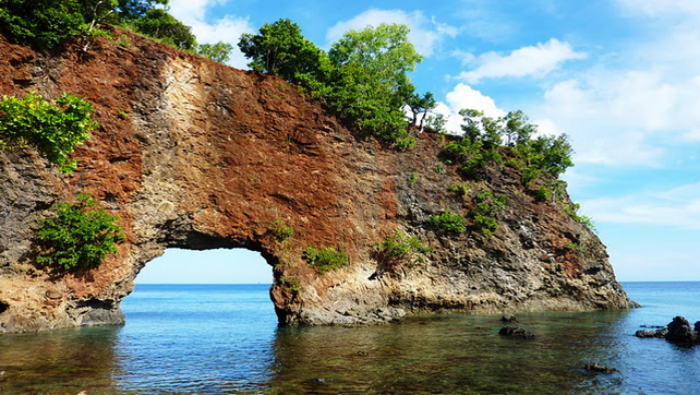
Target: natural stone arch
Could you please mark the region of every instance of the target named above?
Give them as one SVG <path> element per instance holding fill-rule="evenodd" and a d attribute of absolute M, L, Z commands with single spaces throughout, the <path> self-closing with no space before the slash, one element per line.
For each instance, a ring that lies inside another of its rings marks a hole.
<path fill-rule="evenodd" d="M 233 69 L 132 35 L 132 47 L 123 48 L 104 38 L 90 61 L 38 53 L 0 40 L 0 53 L 13 55 L 0 61 L 0 93 L 20 95 L 30 88 L 49 98 L 68 91 L 94 104 L 100 128 L 75 154 L 79 168 L 71 177 L 60 174 L 31 150 L 0 151 L 0 211 L 0 305 L 0 332 L 34 331 L 69 326 L 120 322 L 119 302 L 131 292 L 135 276 L 144 265 L 168 247 L 240 247 L 258 251 L 275 267 L 271 295 L 281 325 L 356 324 L 387 322 L 411 314 L 436 311 L 489 312 L 527 310 L 626 308 L 633 306 L 614 277 L 605 249 L 593 233 L 567 216 L 559 206 L 536 201 L 523 187 L 517 170 L 507 167 L 489 169 L 480 185 L 509 198 L 499 231 L 490 239 L 473 232 L 458 236 L 441 234 L 429 226 L 429 217 L 447 209 L 466 216 L 474 203 L 449 193 L 448 187 L 463 182 L 454 165 L 440 172 L 441 137 L 432 133 L 419 134 L 416 149 L 401 154 L 346 128 L 319 103 L 304 97 L 279 78 Z M 33 262 L 35 228 L 40 220 L 52 214 L 53 203 L 72 199 L 79 191 L 93 194 L 104 208 L 120 217 L 128 240 L 100 268 L 53 278 Z M 401 265 L 395 272 L 384 273 L 373 256 L 377 243 L 397 229 L 419 237 L 436 250 L 422 266 Z M 331 246 L 347 252 L 351 263 L 341 269 L 320 275 L 301 260 L 307 246 Z M 295 229 L 295 236 L 283 244 L 268 232 L 270 224 L 279 219 Z M 585 243 L 585 253 L 567 248 L 571 243 Z"/>

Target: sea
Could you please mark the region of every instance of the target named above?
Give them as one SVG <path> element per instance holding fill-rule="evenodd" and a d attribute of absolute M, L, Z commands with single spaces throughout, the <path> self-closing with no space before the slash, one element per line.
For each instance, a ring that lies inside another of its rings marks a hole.
<path fill-rule="evenodd" d="M 139 285 L 121 304 L 127 319 L 125 326 L 64 329 L 45 333 L 0 336 L 0 382 L 0 394 L 109 394 L 691 394 L 700 393 L 700 348 L 678 346 L 661 339 L 644 339 L 633 336 L 640 328 L 666 324 L 679 314 L 692 322 L 700 320 L 700 282 L 626 282 L 623 288 L 643 307 L 628 311 L 612 311 L 516 314 L 519 324 L 536 335 L 531 339 L 500 337 L 501 315 L 474 316 L 461 314 L 433 315 L 408 319 L 404 323 L 363 327 L 327 327 L 279 328 L 269 294 L 269 285 Z M 586 364 L 596 362 L 618 370 L 611 374 L 592 373 L 583 368 Z"/>

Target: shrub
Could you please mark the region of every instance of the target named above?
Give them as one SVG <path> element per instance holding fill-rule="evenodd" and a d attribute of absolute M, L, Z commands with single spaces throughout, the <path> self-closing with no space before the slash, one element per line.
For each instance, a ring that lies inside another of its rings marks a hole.
<path fill-rule="evenodd" d="M 49 218 L 43 221 L 37 234 L 37 239 L 45 249 L 37 258 L 37 262 L 51 266 L 58 266 L 69 271 L 76 271 L 81 269 L 98 267 L 108 253 L 117 253 L 115 243 L 125 241 L 122 228 L 114 223 L 120 218 L 111 215 L 96 207 L 96 201 L 88 194 L 79 194 L 75 203 L 61 203 L 57 205 L 58 216 L 54 218 Z"/>
<path fill-rule="evenodd" d="M 580 209 L 580 205 L 575 203 L 570 205 L 566 204 L 562 204 L 564 210 L 567 215 L 574 220 L 579 223 L 594 231 L 595 231 L 595 227 L 590 217 L 584 216 L 578 214 L 578 210 Z"/>
<path fill-rule="evenodd" d="M 431 216 L 429 221 L 432 226 L 441 231 L 447 233 L 452 233 L 461 234 L 466 232 L 466 221 L 462 216 L 452 213 L 449 209 L 444 211 L 438 216 Z"/>
<path fill-rule="evenodd" d="M 19 146 L 32 145 L 52 163 L 60 166 L 60 171 L 71 172 L 76 168 L 76 160 L 68 160 L 68 154 L 74 150 L 74 146 L 79 145 L 89 137 L 89 131 L 99 126 L 90 118 L 94 107 L 80 98 L 64 92 L 56 101 L 56 106 L 48 103 L 41 97 L 31 92 L 22 100 L 7 95 L 0 100 L 0 148 L 7 146 Z"/>
<path fill-rule="evenodd" d="M 503 195 L 494 197 L 489 191 L 481 191 L 475 198 L 477 203 L 472 213 L 475 227 L 486 237 L 490 237 L 498 229 L 499 225 L 496 216 L 503 210 L 506 198 Z"/>
<path fill-rule="evenodd" d="M 298 293 L 302 288 L 302 284 L 301 283 L 298 279 L 285 277 L 286 276 L 281 276 L 280 280 L 282 284 L 283 285 L 287 288 L 294 293 Z"/>
<path fill-rule="evenodd" d="M 414 172 L 414 173 L 411 174 L 408 181 L 410 186 L 415 186 L 418 180 L 418 174 Z"/>
<path fill-rule="evenodd" d="M 348 256 L 343 252 L 338 251 L 332 247 L 326 247 L 319 249 L 312 247 L 308 247 L 308 249 L 304 252 L 302 257 L 308 265 L 315 268 L 319 274 L 323 274 L 330 270 L 341 268 L 348 263 Z"/>
<path fill-rule="evenodd" d="M 294 233 L 294 228 L 285 224 L 283 220 L 276 220 L 268 227 L 268 231 L 279 241 L 282 242 L 289 239 Z"/>
<path fill-rule="evenodd" d="M 400 259 L 408 254 L 413 252 L 425 254 L 432 252 L 432 249 L 421 242 L 417 236 L 409 236 L 403 232 L 396 232 L 377 245 L 378 252 L 383 256 L 390 258 Z"/>
<path fill-rule="evenodd" d="M 454 185 L 448 188 L 449 191 L 457 193 L 460 197 L 464 197 L 465 196 L 470 192 L 470 188 L 468 183 L 464 183 L 462 184 Z"/>

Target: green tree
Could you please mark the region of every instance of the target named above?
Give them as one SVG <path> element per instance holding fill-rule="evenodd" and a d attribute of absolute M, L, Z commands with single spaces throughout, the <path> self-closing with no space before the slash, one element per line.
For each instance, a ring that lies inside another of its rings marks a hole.
<path fill-rule="evenodd" d="M 184 50 L 194 50 L 197 46 L 196 38 L 191 31 L 191 27 L 187 26 L 162 9 L 149 9 L 144 16 L 134 21 L 133 26 L 140 32 L 154 38 L 162 40 L 165 43 Z"/>
<path fill-rule="evenodd" d="M 406 97 L 412 94 L 412 86 L 407 75 L 422 59 L 407 38 L 409 30 L 406 26 L 395 24 L 382 24 L 376 28 L 370 26 L 360 31 L 351 30 L 333 45 L 328 55 L 334 68 L 329 97 L 333 107 L 345 118 L 356 124 L 359 128 L 387 141 L 397 143 L 398 148 L 408 148 L 415 143 L 415 138 L 406 131 L 404 126 L 405 118 L 402 110 L 406 102 Z"/>
<path fill-rule="evenodd" d="M 437 104 L 436 100 L 431 92 L 426 92 L 425 94 L 421 95 L 415 92 L 413 85 L 409 83 L 400 87 L 402 95 L 406 104 L 410 110 L 412 114 L 410 125 L 412 127 L 418 127 L 420 131 L 422 131 L 429 111 L 435 108 Z"/>
<path fill-rule="evenodd" d="M 323 84 L 319 80 L 323 80 L 324 68 L 328 66 L 325 54 L 311 42 L 303 37 L 300 27 L 288 19 L 281 19 L 271 24 L 266 24 L 259 29 L 259 34 L 243 34 L 238 45 L 244 55 L 251 60 L 247 65 L 254 70 L 277 75 L 292 83 L 316 90 L 320 89 Z"/>
<path fill-rule="evenodd" d="M 118 0 L 117 11 L 118 9 L 119 18 L 121 23 L 130 23 L 140 18 L 145 17 L 149 10 L 158 8 L 160 6 L 166 10 L 170 0 Z"/>
<path fill-rule="evenodd" d="M 214 44 L 202 44 L 197 47 L 196 51 L 196 55 L 204 57 L 216 62 L 224 64 L 226 62 L 230 59 L 230 55 L 233 48 L 231 44 L 222 42 L 218 42 Z"/>
<path fill-rule="evenodd" d="M 52 48 L 68 39 L 78 35 L 82 32 L 85 26 L 84 8 L 79 0 L 0 0 L 0 29 L 16 42 L 23 43 L 30 42 L 44 48 Z"/>

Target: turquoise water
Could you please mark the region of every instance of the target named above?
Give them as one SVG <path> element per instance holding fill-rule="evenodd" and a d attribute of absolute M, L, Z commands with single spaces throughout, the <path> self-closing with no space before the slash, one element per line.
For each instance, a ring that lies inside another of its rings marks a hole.
<path fill-rule="evenodd" d="M 700 283 L 624 283 L 626 291 L 645 307 L 627 312 L 556 313 L 518 314 L 520 324 L 538 335 L 532 341 L 499 337 L 499 316 L 440 315 L 407 320 L 404 324 L 367 327 L 278 328 L 267 285 L 141 285 L 121 304 L 128 320 L 124 327 L 72 329 L 40 334 L 0 336 L 0 371 L 6 372 L 0 384 L 0 394 L 76 394 L 85 389 L 90 394 L 311 394 L 361 393 L 390 394 L 686 394 L 696 392 L 700 382 L 700 348 L 682 348 L 658 339 L 639 339 L 632 335 L 642 325 L 666 325 L 674 315 L 684 315 L 692 322 L 700 319 Z M 599 362 L 616 368 L 621 372 L 611 375 L 588 374 L 582 368 L 586 362 Z"/>

